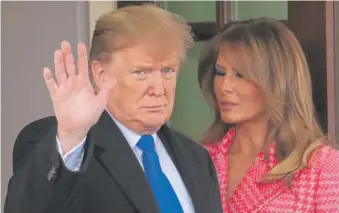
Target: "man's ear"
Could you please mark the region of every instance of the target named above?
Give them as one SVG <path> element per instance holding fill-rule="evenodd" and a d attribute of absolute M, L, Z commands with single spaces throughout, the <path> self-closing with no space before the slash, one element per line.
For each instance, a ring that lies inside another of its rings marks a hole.
<path fill-rule="evenodd" d="M 91 68 L 94 82 L 95 82 L 96 87 L 100 88 L 100 87 L 103 83 L 104 82 L 106 77 L 102 64 L 98 61 L 93 61 L 91 65 Z"/>

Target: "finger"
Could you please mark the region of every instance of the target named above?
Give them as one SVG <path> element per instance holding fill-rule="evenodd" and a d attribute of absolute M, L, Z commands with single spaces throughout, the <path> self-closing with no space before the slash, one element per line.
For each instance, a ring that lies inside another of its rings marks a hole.
<path fill-rule="evenodd" d="M 46 85 L 50 94 L 51 95 L 55 94 L 58 88 L 58 86 L 54 79 L 51 71 L 50 70 L 50 69 L 45 67 L 43 70 L 43 74 Z"/>
<path fill-rule="evenodd" d="M 71 50 L 71 46 L 69 42 L 67 41 L 63 41 L 61 44 L 61 48 L 63 55 L 65 63 L 65 68 L 67 73 L 69 77 L 75 75 L 76 73 L 74 61 L 74 58 Z"/>
<path fill-rule="evenodd" d="M 67 80 L 67 75 L 65 69 L 63 57 L 61 50 L 56 50 L 54 54 L 54 58 L 55 72 L 56 78 L 59 86 L 66 82 Z"/>
<path fill-rule="evenodd" d="M 78 43 L 77 49 L 78 53 L 78 71 L 79 75 L 80 75 L 87 78 L 89 77 L 88 64 L 87 54 L 86 47 L 83 43 Z"/>

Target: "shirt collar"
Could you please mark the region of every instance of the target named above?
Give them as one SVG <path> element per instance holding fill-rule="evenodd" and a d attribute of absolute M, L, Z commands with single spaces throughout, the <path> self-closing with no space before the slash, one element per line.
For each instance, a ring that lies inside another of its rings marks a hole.
<path fill-rule="evenodd" d="M 142 135 L 139 134 L 133 131 L 125 126 L 112 115 L 106 107 L 105 109 L 107 112 L 111 117 L 118 127 L 129 144 L 132 149 L 134 149 Z M 157 142 L 157 139 L 156 134 L 155 132 L 152 136 L 156 145 Z"/>

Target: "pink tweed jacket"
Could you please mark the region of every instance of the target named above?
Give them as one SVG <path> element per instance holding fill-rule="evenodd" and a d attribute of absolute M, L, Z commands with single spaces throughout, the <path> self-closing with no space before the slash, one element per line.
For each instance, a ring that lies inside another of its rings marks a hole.
<path fill-rule="evenodd" d="M 282 181 L 277 181 L 273 183 L 259 183 L 259 179 L 278 163 L 275 154 L 275 146 L 271 145 L 268 157 L 268 164 L 264 159 L 264 153 L 260 153 L 242 181 L 234 191 L 230 199 L 227 199 L 228 175 L 228 165 L 227 152 L 235 133 L 235 129 L 230 129 L 219 143 L 211 145 L 206 147 L 210 154 L 217 170 L 223 208 L 223 213 L 320 213 L 339 213 L 339 151 L 327 146 L 322 146 L 312 159 L 313 159 L 311 166 L 302 170 L 296 174 L 291 187 L 287 188 Z"/>

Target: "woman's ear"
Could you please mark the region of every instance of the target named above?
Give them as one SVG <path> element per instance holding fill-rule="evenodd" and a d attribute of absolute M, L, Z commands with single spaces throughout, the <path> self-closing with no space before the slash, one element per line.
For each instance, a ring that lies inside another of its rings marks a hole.
<path fill-rule="evenodd" d="M 100 62 L 96 61 L 93 61 L 91 65 L 92 75 L 93 73 L 93 79 L 95 84 L 97 88 L 101 88 L 99 87 L 105 82 L 106 78 L 106 76 L 103 68 Z"/>

